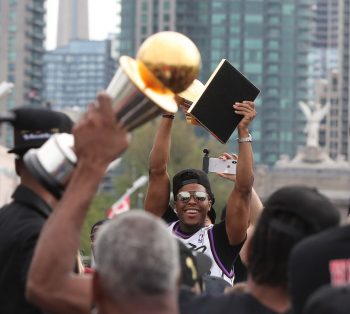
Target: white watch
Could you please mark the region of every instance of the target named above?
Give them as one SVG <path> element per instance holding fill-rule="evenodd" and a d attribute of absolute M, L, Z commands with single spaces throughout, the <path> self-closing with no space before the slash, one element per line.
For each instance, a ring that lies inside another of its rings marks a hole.
<path fill-rule="evenodd" d="M 249 135 L 246 137 L 241 138 L 237 138 L 238 142 L 241 143 L 248 142 L 252 142 L 252 138 L 251 134 L 247 134 Z"/>

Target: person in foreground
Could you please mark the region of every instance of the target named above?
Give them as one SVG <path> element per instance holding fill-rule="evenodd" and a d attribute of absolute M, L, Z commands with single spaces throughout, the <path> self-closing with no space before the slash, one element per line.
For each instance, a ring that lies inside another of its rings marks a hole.
<path fill-rule="evenodd" d="M 230 313 L 251 314 L 255 313 L 264 314 L 278 314 L 290 312 L 291 302 L 287 287 L 288 283 L 287 276 L 287 269 L 288 259 L 291 249 L 300 241 L 311 235 L 339 224 L 340 217 L 337 210 L 328 199 L 313 189 L 301 186 L 281 188 L 271 195 L 267 201 L 257 225 L 253 236 L 247 247 L 248 261 L 248 280 L 244 292 L 233 293 L 229 295 L 200 297 L 191 300 L 186 304 L 182 304 L 181 314 L 198 313 Z"/>
<path fill-rule="evenodd" d="M 169 234 L 164 223 L 151 217 L 146 213 L 136 212 L 126 213 L 115 221 L 106 223 L 97 237 L 96 249 L 96 271 L 93 275 L 81 276 L 74 275 L 71 270 L 79 243 L 80 234 L 88 208 L 109 163 L 121 155 L 128 145 L 128 135 L 121 125 L 115 121 L 115 115 L 112 109 L 110 96 L 103 93 L 98 95 L 97 104 L 91 105 L 88 111 L 73 129 L 75 144 L 74 149 L 78 158 L 78 162 L 62 198 L 42 231 L 29 273 L 26 295 L 29 300 L 44 310 L 51 313 L 90 313 L 94 303 L 100 313 L 150 313 L 173 314 L 177 313 L 177 282 L 179 273 L 178 250 L 175 239 Z"/>
<path fill-rule="evenodd" d="M 350 285 L 350 252 L 349 248 L 350 238 L 350 225 L 346 224 L 321 233 L 309 238 L 296 246 L 291 253 L 289 265 L 290 284 L 289 287 L 292 298 L 294 313 L 298 314 L 302 313 L 306 303 L 311 294 L 324 285 L 330 285 L 334 287 L 346 286 Z M 350 307 L 347 312 L 350 313 Z"/>
<path fill-rule="evenodd" d="M 317 289 L 308 299 L 304 309 L 302 313 L 305 314 L 348 314 L 350 311 L 350 285 L 335 287 L 329 285 L 325 285 Z"/>
<path fill-rule="evenodd" d="M 14 132 L 14 147 L 8 152 L 16 155 L 15 164 L 17 174 L 20 179 L 20 184 L 12 195 L 12 202 L 0 208 L 0 314 L 7 314 L 19 313 L 24 314 L 36 314 L 43 313 L 38 309 L 25 300 L 25 288 L 28 270 L 41 229 L 59 200 L 39 182 L 33 176 L 28 170 L 23 161 L 24 154 L 30 149 L 42 146 L 54 133 L 70 133 L 73 123 L 68 116 L 62 113 L 43 108 L 33 108 L 24 106 L 13 110 L 16 117 L 13 122 Z"/>
<path fill-rule="evenodd" d="M 162 117 L 149 158 L 149 183 L 145 201 L 145 209 L 170 223 L 169 229 L 190 248 L 207 254 L 212 260 L 210 275 L 224 278 L 229 284 L 233 284 L 234 277 L 233 264 L 247 237 L 247 230 L 249 226 L 252 189 L 254 179 L 253 170 L 252 138 L 249 132 L 249 127 L 256 114 L 254 102 L 244 101 L 246 102 L 233 104 L 232 112 L 243 116 L 238 126 L 239 159 L 237 165 L 236 182 L 228 199 L 226 217 L 225 221 L 214 225 L 205 226 L 206 217 L 215 209 L 211 208 L 215 201 L 208 177 L 203 171 L 196 169 L 186 169 L 181 171 L 174 176 L 172 189 L 175 202 L 176 221 L 171 221 L 167 216 L 173 212 L 169 207 L 170 193 L 170 182 L 167 167 L 170 153 L 171 131 L 173 116 L 166 114 Z M 227 154 L 225 158 L 235 158 L 231 155 Z"/>

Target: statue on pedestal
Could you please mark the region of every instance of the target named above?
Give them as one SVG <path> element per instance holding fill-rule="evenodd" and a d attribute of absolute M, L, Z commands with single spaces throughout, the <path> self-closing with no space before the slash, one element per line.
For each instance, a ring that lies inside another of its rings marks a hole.
<path fill-rule="evenodd" d="M 321 121 L 325 117 L 328 112 L 330 108 L 330 103 L 328 103 L 323 106 L 319 103 L 315 103 L 312 101 L 307 103 L 300 100 L 299 105 L 300 109 L 302 110 L 306 118 L 307 123 L 305 129 L 306 134 L 307 132 L 307 138 L 306 147 L 319 147 L 319 129 Z"/>
<path fill-rule="evenodd" d="M 0 83 L 0 99 L 1 99 L 11 92 L 14 86 L 14 84 L 9 82 L 8 82 L 5 81 Z"/>

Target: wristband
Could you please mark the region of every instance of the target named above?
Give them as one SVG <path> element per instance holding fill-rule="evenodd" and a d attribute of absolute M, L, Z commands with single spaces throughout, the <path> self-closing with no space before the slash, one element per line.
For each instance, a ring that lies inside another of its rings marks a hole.
<path fill-rule="evenodd" d="M 239 138 L 237 138 L 237 141 L 240 143 L 248 142 L 252 142 L 252 137 L 250 133 L 247 137 Z"/>
<path fill-rule="evenodd" d="M 162 116 L 163 118 L 172 119 L 173 120 L 175 116 L 171 114 L 163 114 Z"/>

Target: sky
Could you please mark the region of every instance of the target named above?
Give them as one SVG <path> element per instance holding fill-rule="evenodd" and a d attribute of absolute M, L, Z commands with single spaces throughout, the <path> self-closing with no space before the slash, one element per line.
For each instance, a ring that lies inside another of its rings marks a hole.
<path fill-rule="evenodd" d="M 117 13 L 117 5 L 115 0 L 88 0 L 89 4 L 89 23 L 90 39 L 95 40 L 102 40 L 107 38 L 108 33 L 116 33 Z M 57 28 L 58 8 L 58 4 L 59 0 L 47 0 L 47 35 L 46 48 L 49 50 L 53 50 L 56 46 Z"/>

